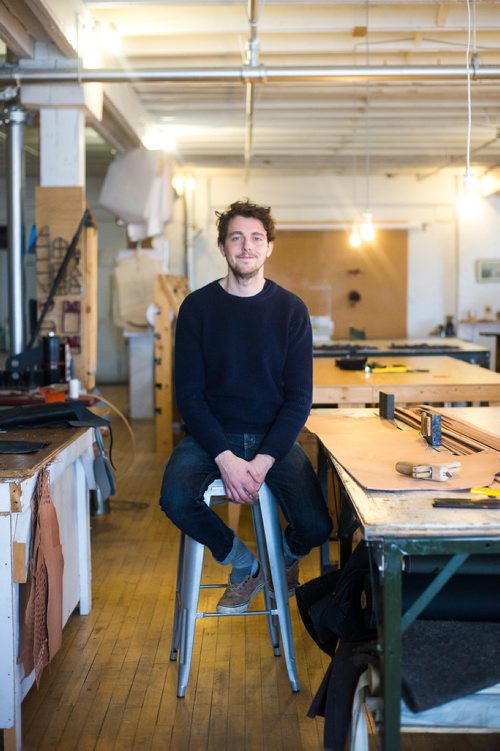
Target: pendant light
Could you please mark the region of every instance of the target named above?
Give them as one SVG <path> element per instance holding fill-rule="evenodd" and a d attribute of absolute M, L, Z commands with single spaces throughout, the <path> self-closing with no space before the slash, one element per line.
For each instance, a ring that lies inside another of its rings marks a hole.
<path fill-rule="evenodd" d="M 361 239 L 365 242 L 371 243 L 375 238 L 376 233 L 373 221 L 373 215 L 370 206 L 370 156 L 368 142 L 365 145 L 365 185 L 366 189 L 365 198 L 365 210 L 363 214 L 360 229 Z M 366 0 L 366 66 L 369 67 L 369 59 L 370 57 L 368 31 L 369 27 L 369 0 Z M 366 104 L 365 127 L 365 136 L 367 139 L 369 132 L 368 122 L 369 106 L 369 84 L 367 80 L 366 89 Z"/>
<path fill-rule="evenodd" d="M 477 216 L 480 206 L 480 182 L 476 176 L 472 173 L 470 165 L 471 132 L 472 120 L 471 85 L 471 16 L 470 0 L 466 0 L 467 4 L 468 20 L 466 57 L 467 99 L 467 128 L 466 151 L 466 168 L 461 183 L 457 200 L 457 211 L 460 217 L 466 219 L 472 219 Z M 474 37 L 475 35 L 475 10 L 476 6 L 474 1 Z M 474 52 L 472 57 L 474 60 L 476 56 L 475 49 L 475 38 L 474 41 Z"/>
<path fill-rule="evenodd" d="M 359 230 L 358 224 L 355 222 L 352 227 L 349 237 L 349 243 L 352 248 L 358 248 L 361 246 L 362 240 L 361 234 Z"/>
<path fill-rule="evenodd" d="M 370 157 L 368 145 L 369 144 L 365 143 L 365 210 L 360 218 L 354 221 L 349 237 L 349 243 L 352 248 L 358 248 L 364 243 L 371 243 L 375 238 L 376 233 L 373 221 L 373 216 L 370 206 Z M 368 38 L 369 18 L 369 0 L 366 0 L 365 7 L 365 36 L 366 66 L 369 67 L 369 42 Z M 369 100 L 369 85 L 367 81 L 366 88 L 366 99 L 365 122 L 364 132 L 367 139 L 369 132 L 368 124 Z M 353 159 L 354 201 L 356 207 L 356 194 L 355 190 L 356 182 L 356 163 L 354 154 Z"/>
<path fill-rule="evenodd" d="M 371 212 L 368 211 L 363 213 L 363 220 L 360 232 L 362 240 L 366 242 L 372 242 L 375 238 L 376 234 L 375 227 L 373 223 L 373 216 Z"/>
<path fill-rule="evenodd" d="M 350 246 L 355 249 L 360 248 L 362 241 L 359 229 L 359 222 L 355 219 L 352 226 L 351 231 L 348 238 Z M 352 168 L 353 172 L 353 205 L 356 212 L 357 198 L 356 192 L 357 172 L 357 164 L 355 152 L 353 148 L 353 164 Z"/>

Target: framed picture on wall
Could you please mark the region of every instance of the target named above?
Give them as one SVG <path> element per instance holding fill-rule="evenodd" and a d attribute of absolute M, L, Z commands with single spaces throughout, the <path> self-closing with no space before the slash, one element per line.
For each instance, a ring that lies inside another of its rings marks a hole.
<path fill-rule="evenodd" d="M 500 259 L 480 259 L 476 261 L 476 280 L 482 282 L 500 282 Z"/>

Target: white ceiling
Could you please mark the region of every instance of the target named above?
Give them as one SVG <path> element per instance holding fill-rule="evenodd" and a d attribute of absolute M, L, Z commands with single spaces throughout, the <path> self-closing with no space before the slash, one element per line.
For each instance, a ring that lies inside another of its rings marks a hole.
<path fill-rule="evenodd" d="M 151 119 L 175 136 L 178 156 L 186 166 L 303 172 L 369 170 L 376 172 L 427 175 L 438 169 L 464 166 L 467 134 L 467 83 L 465 74 L 468 21 L 467 1 L 435 2 L 395 0 L 356 2 L 352 0 L 305 2 L 255 1 L 254 46 L 250 58 L 254 71 L 272 72 L 267 81 L 253 84 L 253 114 L 246 113 L 247 84 L 237 79 L 206 81 L 207 69 L 235 71 L 244 68 L 250 31 L 247 3 L 243 0 L 204 1 L 86 0 L 85 5 L 102 29 L 113 23 L 121 40 L 121 53 L 105 65 L 133 71 L 156 69 L 168 80 L 173 72 L 193 69 L 192 80 L 150 82 L 145 75 L 130 83 Z M 500 2 L 470 0 L 471 24 L 471 52 L 477 52 L 478 79 L 471 82 L 472 107 L 471 162 L 484 170 L 500 164 L 500 19 Z M 320 72 L 345 66 L 385 66 L 385 72 L 403 67 L 399 80 L 375 80 L 370 75 L 353 80 L 316 80 Z M 3 5 L 8 5 L 15 16 L 16 7 L 40 5 L 40 0 L 0 0 L 0 38 Z M 404 75 L 409 66 L 430 66 L 432 72 L 409 80 Z M 89 142 L 88 160 L 103 151 L 96 138 Z M 444 80 L 446 66 L 459 66 L 461 76 Z M 499 66 L 492 78 L 482 77 L 488 66 Z M 276 81 L 281 70 L 288 69 L 289 81 Z M 306 69 L 315 68 L 309 80 L 305 80 Z M 40 29 L 31 28 L 30 34 L 40 34 Z"/>

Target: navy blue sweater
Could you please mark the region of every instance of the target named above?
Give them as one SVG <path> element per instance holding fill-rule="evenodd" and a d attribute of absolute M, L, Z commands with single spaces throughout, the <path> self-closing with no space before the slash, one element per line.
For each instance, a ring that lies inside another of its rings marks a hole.
<path fill-rule="evenodd" d="M 253 433 L 265 435 L 259 451 L 279 459 L 290 449 L 308 416 L 312 398 L 312 332 L 307 308 L 299 298 L 267 279 L 263 291 L 251 297 L 241 297 L 230 294 L 216 281 L 190 294 L 181 305 L 176 327 L 175 362 L 175 383 L 177 403 L 188 432 L 214 457 L 228 448 L 225 433 Z"/>

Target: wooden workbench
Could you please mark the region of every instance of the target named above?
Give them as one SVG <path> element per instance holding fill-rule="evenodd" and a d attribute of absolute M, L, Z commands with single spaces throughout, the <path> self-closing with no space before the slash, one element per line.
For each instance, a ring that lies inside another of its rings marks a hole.
<path fill-rule="evenodd" d="M 63 626 L 78 603 L 81 615 L 89 614 L 91 607 L 90 531 L 88 488 L 94 487 L 92 467 L 93 455 L 93 430 L 88 428 L 39 428 L 41 429 L 18 430 L 0 434 L 0 439 L 46 441 L 47 446 L 33 454 L 15 455 L 0 455 L 0 636 L 2 647 L 0 651 L 0 728 L 4 729 L 4 750 L 21 749 L 21 703 L 34 681 L 34 672 L 25 677 L 22 668 L 17 662 L 19 647 L 19 586 L 26 582 L 31 530 L 31 500 L 39 471 L 47 466 L 50 474 L 51 497 L 57 512 L 64 562 L 63 587 Z"/>
<path fill-rule="evenodd" d="M 334 358 L 315 358 L 313 364 L 313 405 L 339 406 L 352 406 L 378 403 L 380 391 L 394 394 L 399 405 L 426 402 L 500 402 L 500 374 L 447 356 L 438 356 L 408 357 L 398 356 L 385 363 L 403 365 L 412 370 L 429 371 L 424 372 L 389 373 L 343 370 L 336 366 Z"/>
<path fill-rule="evenodd" d="M 320 423 L 313 418 L 307 424 L 313 432 L 321 423 L 321 429 L 316 430 L 324 459 L 332 465 L 342 489 L 341 517 L 347 518 L 345 506 L 349 507 L 361 529 L 381 578 L 381 616 L 378 623 L 380 643 L 383 651 L 382 672 L 383 719 L 382 746 L 383 751 L 396 751 L 400 748 L 402 651 L 402 633 L 419 614 L 413 607 L 402 615 L 402 593 L 401 574 L 404 558 L 410 555 L 420 557 L 442 555 L 451 557 L 439 574 L 442 584 L 435 579 L 426 592 L 431 600 L 468 555 L 500 555 L 500 514 L 498 509 L 476 509 L 436 508 L 432 506 L 434 497 L 450 493 L 440 489 L 437 482 L 435 490 L 412 490 L 404 492 L 371 491 L 361 487 L 337 460 L 335 453 L 335 443 L 331 439 L 336 421 L 348 415 L 356 418 L 367 414 L 368 410 L 331 410 L 327 416 L 323 415 Z M 496 685 L 479 698 L 489 706 L 480 717 L 490 718 L 490 723 L 483 726 L 480 719 L 468 726 L 469 719 L 460 714 L 460 700 L 456 700 L 455 722 L 450 722 L 451 713 L 447 717 L 449 726 L 471 727 L 475 730 L 500 728 L 500 685 Z M 446 413 L 500 436 L 500 407 L 445 409 Z M 409 723 L 430 729 L 435 725 L 443 725 L 432 711 L 413 716 Z M 322 461 L 323 472 L 327 464 Z M 359 430 L 363 429 L 359 420 Z"/>
<path fill-rule="evenodd" d="M 44 443 L 47 445 L 35 453 L 19 454 L 0 454 L 0 478 L 2 482 L 7 478 L 11 480 L 24 480 L 37 474 L 40 469 L 55 459 L 66 447 L 75 442 L 76 438 L 87 431 L 87 428 L 24 428 L 9 431 L 5 433 L 0 432 L 0 440 L 8 440 L 31 441 Z"/>
<path fill-rule="evenodd" d="M 369 358 L 370 360 L 397 356 L 449 356 L 488 368 L 490 367 L 490 349 L 473 342 L 454 337 L 432 337 L 421 339 L 406 338 L 400 339 L 333 340 L 327 342 L 314 344 L 314 357 L 343 357 L 349 355 Z"/>

